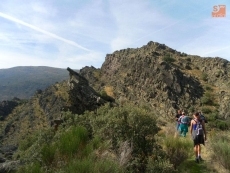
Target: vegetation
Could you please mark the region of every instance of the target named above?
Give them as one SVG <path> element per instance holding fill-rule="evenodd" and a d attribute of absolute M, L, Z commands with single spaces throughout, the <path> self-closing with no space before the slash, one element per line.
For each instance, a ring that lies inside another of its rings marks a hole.
<path fill-rule="evenodd" d="M 164 56 L 163 59 L 165 62 L 171 63 L 175 62 L 175 59 L 173 57 L 172 58 L 170 54 L 168 54 Z"/>
<path fill-rule="evenodd" d="M 107 172 L 161 172 L 170 173 L 183 172 L 190 159 L 194 157 L 193 148 L 193 143 L 189 137 L 183 138 L 178 135 L 173 124 L 169 122 L 164 123 L 163 121 L 157 119 L 152 110 L 146 105 L 136 106 L 124 102 L 122 105 L 113 107 L 109 104 L 101 107 L 96 111 L 92 112 L 86 112 L 82 115 L 74 115 L 69 112 L 62 112 L 66 122 L 61 126 L 57 132 L 50 129 L 36 134 L 20 144 L 20 150 L 17 154 L 25 165 L 20 168 L 17 172 L 44 172 L 77 172 L 81 173 L 90 172 L 100 173 Z M 223 150 L 220 152 L 229 153 L 228 140 L 223 137 L 219 140 L 216 136 L 211 139 L 220 142 L 211 145 L 214 154 L 213 159 L 219 156 L 216 151 Z M 217 162 L 225 168 L 229 170 L 228 159 L 228 154 Z M 196 164 L 191 164 L 194 166 L 189 170 L 193 170 L 202 169 Z M 164 128 L 160 129 L 157 125 L 158 120 Z M 210 170 L 207 165 L 203 165 L 203 169 Z M 32 146 L 30 141 L 34 141 Z"/>
<path fill-rule="evenodd" d="M 215 105 L 214 101 L 214 97 L 212 93 L 213 92 L 205 92 L 204 96 L 201 98 L 201 103 L 205 105 Z"/>
<path fill-rule="evenodd" d="M 225 168 L 226 170 L 230 170 L 230 161 L 229 163 L 230 157 L 230 145 L 229 147 L 230 137 L 228 135 L 221 133 L 223 134 L 219 134 L 219 133 L 212 137 L 212 141 L 214 141 L 211 143 L 212 153 L 212 161 L 217 163 L 221 166 Z"/>
<path fill-rule="evenodd" d="M 35 136 L 36 140 L 32 146 L 28 141 L 20 144 L 20 151 L 17 153 L 26 164 L 17 172 L 27 172 L 31 170 L 35 172 L 73 172 L 73 170 L 78 170 L 78 172 L 101 172 L 106 172 L 110 169 L 110 172 L 146 172 L 147 170 L 151 172 L 152 169 L 163 170 L 172 172 L 171 168 L 174 168 L 167 154 L 155 140 L 155 136 L 158 132 L 159 129 L 156 124 L 156 116 L 148 109 L 127 104 L 116 107 L 112 107 L 108 104 L 98 109 L 96 112 L 87 112 L 83 115 L 69 115 L 72 113 L 68 112 L 64 115 L 66 118 L 66 122 L 56 135 L 52 130 L 45 131 Z M 36 149 L 39 145 L 39 149 L 35 150 Z"/>
<path fill-rule="evenodd" d="M 75 106 L 78 110 L 78 103 L 85 98 L 84 93 L 80 96 L 76 95 L 79 99 L 73 105 L 69 100 L 70 96 L 76 97 L 75 94 L 69 95 L 67 82 L 57 83 L 44 91 L 40 91 L 31 99 L 27 103 L 17 106 L 1 125 L 2 136 L 2 143 L 15 144 L 19 138 L 24 140 L 20 142 L 18 152 L 13 156 L 13 160 L 20 159 L 21 167 L 17 172 L 40 172 L 44 173 L 83 172 L 103 172 L 146 173 L 153 172 L 174 173 L 178 172 L 191 173 L 222 173 L 230 171 L 228 162 L 229 158 L 229 131 L 230 123 L 229 114 L 223 114 L 228 110 L 229 82 L 225 83 L 229 70 L 228 65 L 224 66 L 220 75 L 219 68 L 227 62 L 217 58 L 212 60 L 206 59 L 199 60 L 199 56 L 191 56 L 184 53 L 180 54 L 164 45 L 154 44 L 150 47 L 122 50 L 110 55 L 113 57 L 111 62 L 104 63 L 102 69 L 87 68 L 81 71 L 95 90 L 100 91 L 101 97 L 110 103 L 100 107 L 98 104 L 92 112 L 88 111 L 80 115 L 74 114 L 67 110 L 71 106 Z M 189 133 L 185 137 L 180 137 L 175 129 L 175 121 L 172 112 L 177 105 L 189 113 L 200 110 L 203 112 L 208 121 L 206 125 L 208 132 L 208 141 L 202 149 L 202 157 L 206 160 L 198 164 L 194 162 L 193 142 Z M 50 128 L 49 122 L 60 118 L 63 122 L 56 130 Z M 162 60 L 168 64 L 161 64 Z M 91 103 L 87 101 L 90 107 Z"/>
<path fill-rule="evenodd" d="M 202 77 L 201 75 L 202 80 L 207 81 L 208 81 L 208 74 L 206 73 L 202 73 Z"/>

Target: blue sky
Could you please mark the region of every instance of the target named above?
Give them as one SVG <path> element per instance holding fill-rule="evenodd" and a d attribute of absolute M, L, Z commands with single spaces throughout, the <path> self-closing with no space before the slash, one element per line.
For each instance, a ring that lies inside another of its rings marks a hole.
<path fill-rule="evenodd" d="M 29 0 L 2 0 L 0 7 L 0 68 L 8 68 L 18 66 L 49 66 L 54 67 L 79 69 L 85 66 L 92 66 L 100 68 L 105 59 L 106 54 L 112 53 L 116 50 L 141 47 L 150 41 L 159 42 L 179 51 L 194 55 L 198 55 L 204 57 L 220 57 L 230 61 L 230 13 L 229 15 L 230 4 L 230 0 L 123 0 Z M 211 15 L 214 5 L 226 5 L 226 17 L 222 17 L 216 18 Z"/>

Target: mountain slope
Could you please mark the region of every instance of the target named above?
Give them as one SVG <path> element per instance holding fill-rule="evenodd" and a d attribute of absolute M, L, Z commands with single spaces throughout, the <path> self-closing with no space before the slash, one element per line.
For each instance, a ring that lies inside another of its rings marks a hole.
<path fill-rule="evenodd" d="M 39 89 L 43 90 L 56 82 L 59 82 L 68 79 L 68 72 L 64 69 L 56 68 L 41 66 L 36 67 L 28 66 L 24 66 L 20 67 L 16 67 L 7 69 L 0 69 L 0 101 L 5 100 L 9 100 L 15 97 L 22 99 L 27 99 L 31 97 L 35 92 L 35 91 Z"/>
<path fill-rule="evenodd" d="M 135 123 L 139 122 L 140 114 L 148 112 L 152 118 L 159 118 L 157 122 L 159 126 L 163 126 L 167 123 L 174 123 L 174 115 L 177 108 L 184 109 L 190 117 L 194 111 L 202 110 L 205 115 L 208 119 L 207 129 L 213 129 L 226 130 L 227 133 L 230 128 L 229 114 L 230 104 L 230 82 L 229 77 L 230 67 L 230 63 L 226 60 L 219 58 L 204 58 L 179 52 L 170 48 L 165 45 L 154 42 L 150 42 L 141 48 L 120 50 L 106 56 L 105 61 L 100 69 L 86 66 L 77 73 L 68 68 L 69 74 L 69 80 L 54 84 L 43 91 L 38 92 L 30 99 L 21 103 L 13 109 L 9 115 L 5 115 L 0 125 L 0 138 L 2 142 L 0 145 L 0 151 L 5 147 L 10 148 L 11 144 L 16 149 L 21 140 L 32 134 L 50 129 L 51 120 L 65 120 L 67 125 L 82 125 L 88 127 L 91 134 L 98 133 L 99 137 L 110 133 L 112 137 L 107 140 L 115 140 L 116 147 L 121 147 L 122 142 L 116 138 L 113 134 L 117 132 L 118 137 L 126 132 L 132 132 L 129 134 L 135 134 L 144 127 L 140 125 L 135 132 L 123 129 L 137 127 L 133 125 L 127 125 L 127 116 L 131 111 L 130 118 L 136 117 L 138 119 L 130 121 Z M 99 107 L 106 102 L 103 98 L 109 98 L 108 102 L 115 100 L 115 104 L 109 104 L 104 107 Z M 120 109 L 125 109 L 126 102 L 132 106 L 129 111 L 119 112 Z M 132 112 L 134 107 L 133 104 L 144 109 L 140 112 Z M 106 129 L 102 135 L 100 128 L 108 127 L 110 129 Z M 111 121 L 114 126 L 110 126 L 107 121 Z M 75 114 L 81 114 L 86 111 L 81 117 Z M 115 121 L 111 117 L 119 118 Z M 147 131 L 152 128 L 146 127 Z M 83 122 L 78 121 L 82 118 Z M 172 117 L 173 121 L 168 120 Z M 4 102 L 3 106 L 7 104 Z"/>
<path fill-rule="evenodd" d="M 140 48 L 134 49 L 126 49 L 115 52 L 106 56 L 105 61 L 102 65 L 101 69 L 96 69 L 92 67 L 86 67 L 80 70 L 80 73 L 87 78 L 92 85 L 98 90 L 105 91 L 111 96 L 117 99 L 124 99 L 139 103 L 144 102 L 149 104 L 161 115 L 174 116 L 176 108 L 185 109 L 191 113 L 195 110 L 200 110 L 202 109 L 207 112 L 218 112 L 219 116 L 224 117 L 230 117 L 230 113 L 228 113 L 230 100 L 230 72 L 230 63 L 226 60 L 217 57 L 215 58 L 203 58 L 198 56 L 184 54 L 166 46 L 152 41 Z"/>

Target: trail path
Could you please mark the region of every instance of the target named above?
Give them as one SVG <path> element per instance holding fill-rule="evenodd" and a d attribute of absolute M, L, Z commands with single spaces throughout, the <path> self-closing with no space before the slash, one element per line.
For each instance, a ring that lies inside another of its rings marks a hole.
<path fill-rule="evenodd" d="M 221 169 L 217 164 L 218 163 L 213 163 L 211 159 L 211 150 L 209 138 L 205 143 L 205 146 L 201 145 L 202 149 L 201 150 L 201 155 L 204 161 L 199 162 L 201 163 L 196 163 L 195 160 L 195 154 L 193 154 L 191 158 L 187 159 L 181 166 L 182 169 L 179 170 L 183 170 L 183 173 L 230 173 L 225 170 Z M 190 134 L 185 138 L 191 138 Z"/>

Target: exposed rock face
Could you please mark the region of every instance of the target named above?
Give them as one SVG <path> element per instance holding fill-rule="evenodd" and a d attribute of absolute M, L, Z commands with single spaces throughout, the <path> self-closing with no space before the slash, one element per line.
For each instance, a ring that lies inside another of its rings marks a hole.
<path fill-rule="evenodd" d="M 230 90 L 228 89 L 230 85 L 229 76 L 230 78 L 230 63 L 226 60 L 219 58 L 202 58 L 198 56 L 189 55 L 182 53 L 170 48 L 165 45 L 154 42 L 150 42 L 141 48 L 131 49 L 130 48 L 114 52 L 114 53 L 106 55 L 105 61 L 102 65 L 99 77 L 90 75 L 89 74 L 94 74 L 95 69 L 91 67 L 84 68 L 79 72 L 83 75 L 92 83 L 94 88 L 98 90 L 108 87 L 112 88 L 113 93 L 113 97 L 117 99 L 124 98 L 138 103 L 143 101 L 151 104 L 160 115 L 175 115 L 175 109 L 181 108 L 187 110 L 192 107 L 199 110 L 203 106 L 201 103 L 201 99 L 206 92 L 205 88 L 210 86 L 213 90 L 213 99 L 220 104 L 219 111 L 220 113 L 228 112 L 230 99 L 229 101 Z M 173 58 L 174 62 L 167 61 L 167 58 Z M 221 116 L 228 117 L 227 113 L 226 113 Z M 218 93 L 222 91 L 222 96 Z"/>
<path fill-rule="evenodd" d="M 129 56 L 123 52 L 118 53 L 106 56 L 106 60 L 101 69 L 104 78 L 106 78 L 113 87 L 117 98 L 121 97 L 121 96 L 137 102 L 143 100 L 149 103 L 161 114 L 174 113 L 177 108 L 181 107 L 186 108 L 193 104 L 198 103 L 200 97 L 202 97 L 204 91 L 199 81 L 192 76 L 184 74 L 180 69 L 164 61 L 157 56 L 147 56 L 142 54 L 138 55 L 138 50 L 132 50 L 134 53 Z"/>
<path fill-rule="evenodd" d="M 82 76 L 76 72 L 69 68 L 68 68 L 70 79 L 61 83 L 57 83 L 43 91 L 39 90 L 31 99 L 17 107 L 15 107 L 14 113 L 10 114 L 2 124 L 0 133 L 1 145 L 6 147 L 10 145 L 18 146 L 18 141 L 24 138 L 28 135 L 34 133 L 35 131 L 50 127 L 53 123 L 57 125 L 56 121 L 63 121 L 62 118 L 61 112 L 69 110 L 76 114 L 81 114 L 87 110 L 94 110 L 106 102 L 93 88 L 89 86 L 89 82 Z M 4 105 L 7 105 L 12 102 L 4 102 Z M 11 112 L 10 111 L 6 112 L 5 110 L 6 114 Z"/>
<path fill-rule="evenodd" d="M 20 166 L 20 161 L 7 161 L 3 163 L 0 163 L 0 173 L 6 173 L 15 172 L 18 168 L 19 164 Z"/>
<path fill-rule="evenodd" d="M 91 87 L 90 87 L 88 82 L 87 79 L 86 79 L 78 73 L 69 68 L 66 69 L 69 71 L 70 77 L 68 84 L 69 84 L 69 96 L 70 106 L 71 104 L 70 110 L 74 113 L 80 114 L 84 112 L 86 110 L 94 110 L 105 103 L 107 102 Z"/>
<path fill-rule="evenodd" d="M 13 145 L 8 145 L 10 146 L 5 146 L 0 148 L 0 173 L 12 172 L 16 170 L 19 164 L 19 161 L 11 161 L 12 159 L 12 157 L 14 153 L 17 149 L 17 147 Z"/>

